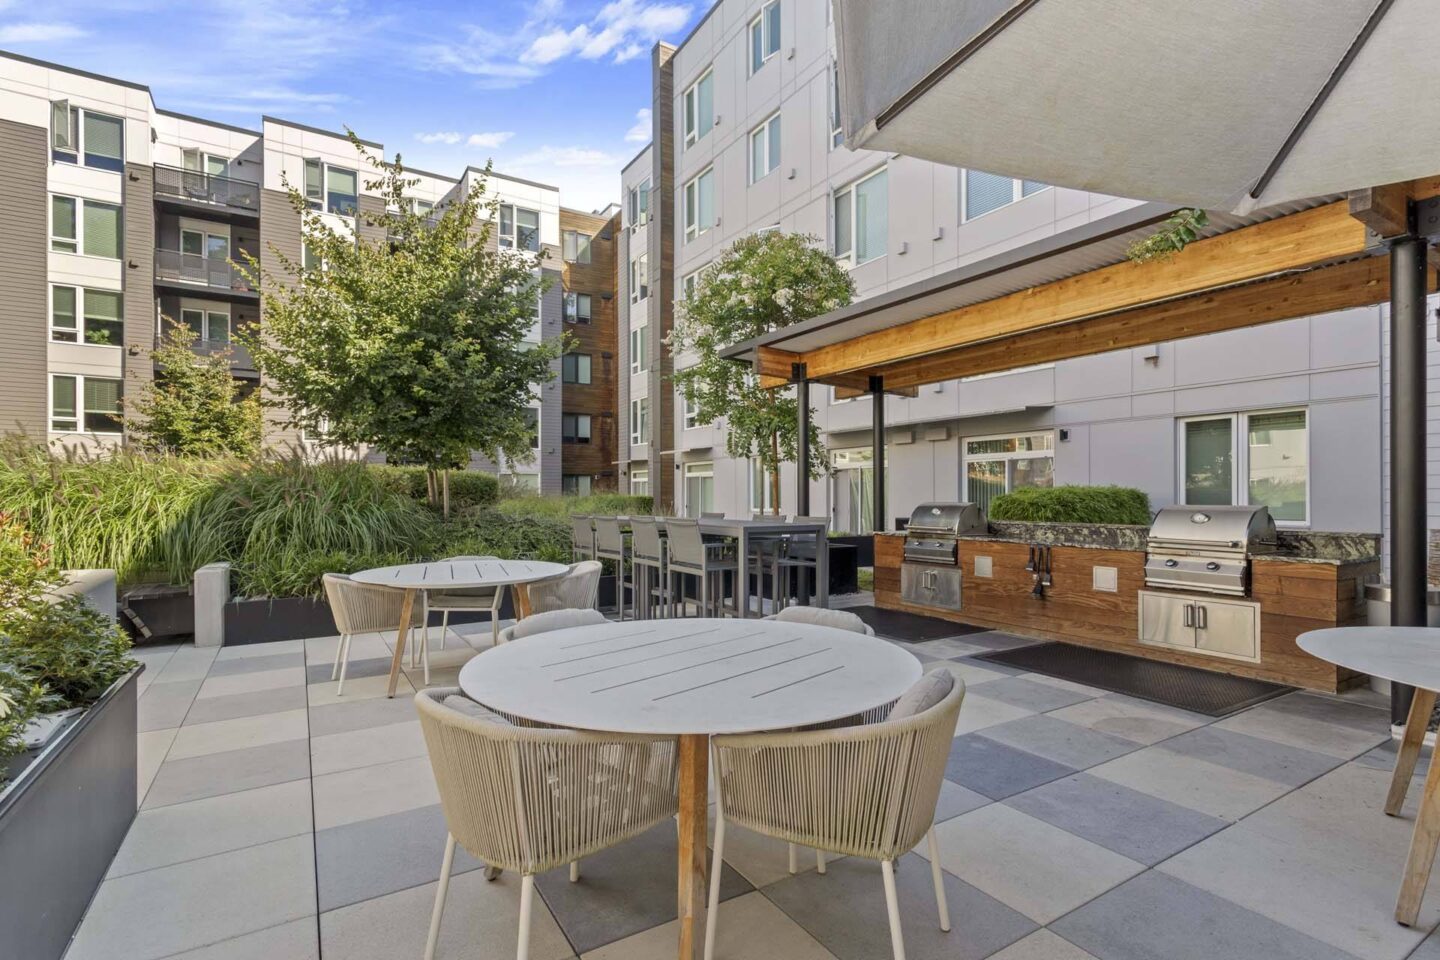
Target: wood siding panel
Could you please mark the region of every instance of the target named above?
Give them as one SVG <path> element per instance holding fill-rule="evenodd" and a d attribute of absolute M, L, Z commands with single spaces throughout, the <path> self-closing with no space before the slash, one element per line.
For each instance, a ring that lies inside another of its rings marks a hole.
<path fill-rule="evenodd" d="M 591 356 L 591 384 L 561 384 L 562 412 L 591 415 L 592 435 L 590 444 L 562 444 L 561 475 L 590 475 L 595 490 L 617 490 L 618 419 L 617 414 L 618 377 L 616 271 L 620 218 L 618 214 L 609 219 L 561 207 L 560 232 L 575 231 L 592 237 L 590 263 L 558 261 L 561 268 L 561 293 L 589 294 L 591 301 L 591 319 L 589 324 L 562 324 L 573 344 L 570 352 Z"/>
<path fill-rule="evenodd" d="M 48 426 L 47 352 L 48 348 L 47 244 L 48 228 L 47 202 L 48 131 L 43 128 L 0 119 L 0 179 L 5 199 L 4 223 L 0 227 L 0 333 L 6 348 L 6 375 L 0 379 L 0 430 L 20 429 L 38 438 L 45 437 Z"/>
<path fill-rule="evenodd" d="M 157 323 L 154 278 L 155 222 L 153 167 L 127 162 L 123 181 L 123 292 L 122 299 L 124 315 L 123 336 L 126 349 L 123 364 L 125 397 L 130 400 L 139 397 L 154 379 L 153 350 Z"/>

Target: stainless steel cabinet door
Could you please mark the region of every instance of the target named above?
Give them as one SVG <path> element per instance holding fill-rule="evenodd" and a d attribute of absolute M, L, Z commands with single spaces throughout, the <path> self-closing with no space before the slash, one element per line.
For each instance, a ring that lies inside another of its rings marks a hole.
<path fill-rule="evenodd" d="M 1196 603 L 1196 646 L 1201 651 L 1233 658 L 1259 661 L 1259 606 L 1253 602 L 1205 599 Z"/>
<path fill-rule="evenodd" d="M 1139 597 L 1140 643 L 1192 649 L 1196 646 L 1195 612 L 1194 602 L 1191 598 L 1140 590 Z"/>

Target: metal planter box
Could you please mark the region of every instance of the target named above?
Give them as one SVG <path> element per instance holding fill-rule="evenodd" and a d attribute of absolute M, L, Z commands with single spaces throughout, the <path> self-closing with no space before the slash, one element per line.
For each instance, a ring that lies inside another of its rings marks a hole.
<path fill-rule="evenodd" d="M 0 792 L 0 923 L 5 955 L 36 960 L 57 960 L 64 954 L 72 935 L 135 817 L 137 806 L 137 749 L 136 679 L 143 666 L 121 678 L 77 720 L 55 738 Z"/>

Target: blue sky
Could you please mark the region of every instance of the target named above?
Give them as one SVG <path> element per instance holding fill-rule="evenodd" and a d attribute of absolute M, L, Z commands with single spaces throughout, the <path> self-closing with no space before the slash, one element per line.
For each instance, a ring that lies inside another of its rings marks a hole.
<path fill-rule="evenodd" d="M 229 4 L 166 0 L 0 0 L 0 48 L 150 85 L 159 107 L 256 128 L 263 113 L 334 130 L 347 124 L 415 167 L 450 174 L 493 157 L 498 170 L 560 186 L 566 205 L 592 210 L 619 198 L 619 170 L 649 139 L 650 49 L 657 39 L 679 41 L 708 6 L 708 0 L 560 0 L 390 3 L 301 0 L 242 0 Z"/>

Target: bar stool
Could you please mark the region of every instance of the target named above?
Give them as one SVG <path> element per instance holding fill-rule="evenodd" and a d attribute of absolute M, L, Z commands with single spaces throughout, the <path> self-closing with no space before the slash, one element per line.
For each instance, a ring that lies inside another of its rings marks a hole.
<path fill-rule="evenodd" d="M 655 615 L 657 608 L 663 611 L 668 604 L 669 585 L 666 575 L 666 563 L 665 548 L 656 519 L 652 517 L 638 516 L 631 518 L 632 538 L 631 548 L 632 578 L 634 589 L 632 607 L 637 619 L 648 619 Z"/>
<path fill-rule="evenodd" d="M 766 578 L 770 579 L 771 588 L 772 614 L 780 609 L 780 584 L 775 563 L 783 552 L 785 537 L 772 535 L 752 535 L 749 540 L 750 549 L 749 566 L 756 578 L 757 588 L 755 595 L 759 599 L 760 615 L 765 616 Z M 787 518 L 783 515 L 769 514 L 762 511 L 752 511 L 751 520 L 771 522 L 786 522 Z"/>
<path fill-rule="evenodd" d="M 772 576 L 776 584 L 777 612 L 788 605 L 791 595 L 791 575 L 796 573 L 795 596 L 798 602 L 809 606 L 810 599 L 809 590 L 802 590 L 801 581 L 808 582 L 811 575 L 818 577 L 818 551 L 823 546 L 828 550 L 828 517 L 796 516 L 794 522 L 799 523 L 824 525 L 820 531 L 792 534 L 785 541 L 781 551 L 773 561 Z M 818 595 L 818 579 L 815 585 Z"/>
<path fill-rule="evenodd" d="M 678 575 L 689 575 L 699 578 L 699 595 L 697 599 L 701 616 L 706 615 L 712 608 L 717 615 L 723 615 L 725 605 L 723 596 L 711 597 L 711 575 L 735 574 L 738 570 L 734 549 L 730 544 L 706 543 L 700 531 L 698 521 L 691 519 L 671 519 L 666 522 L 668 537 L 668 564 L 667 575 L 670 579 L 670 601 L 673 617 L 677 600 L 683 613 L 686 600 L 683 589 L 675 589 L 674 578 Z"/>
<path fill-rule="evenodd" d="M 626 581 L 626 563 L 627 557 L 625 534 L 617 517 L 597 517 L 593 517 L 595 533 L 595 558 L 601 560 L 613 560 L 616 566 L 615 588 L 618 617 L 622 622 L 625 618 L 625 588 L 634 586 L 634 572 L 632 567 L 630 580 Z"/>
<path fill-rule="evenodd" d="M 570 519 L 572 527 L 572 560 L 595 559 L 595 535 L 592 517 L 580 515 L 572 515 Z"/>

